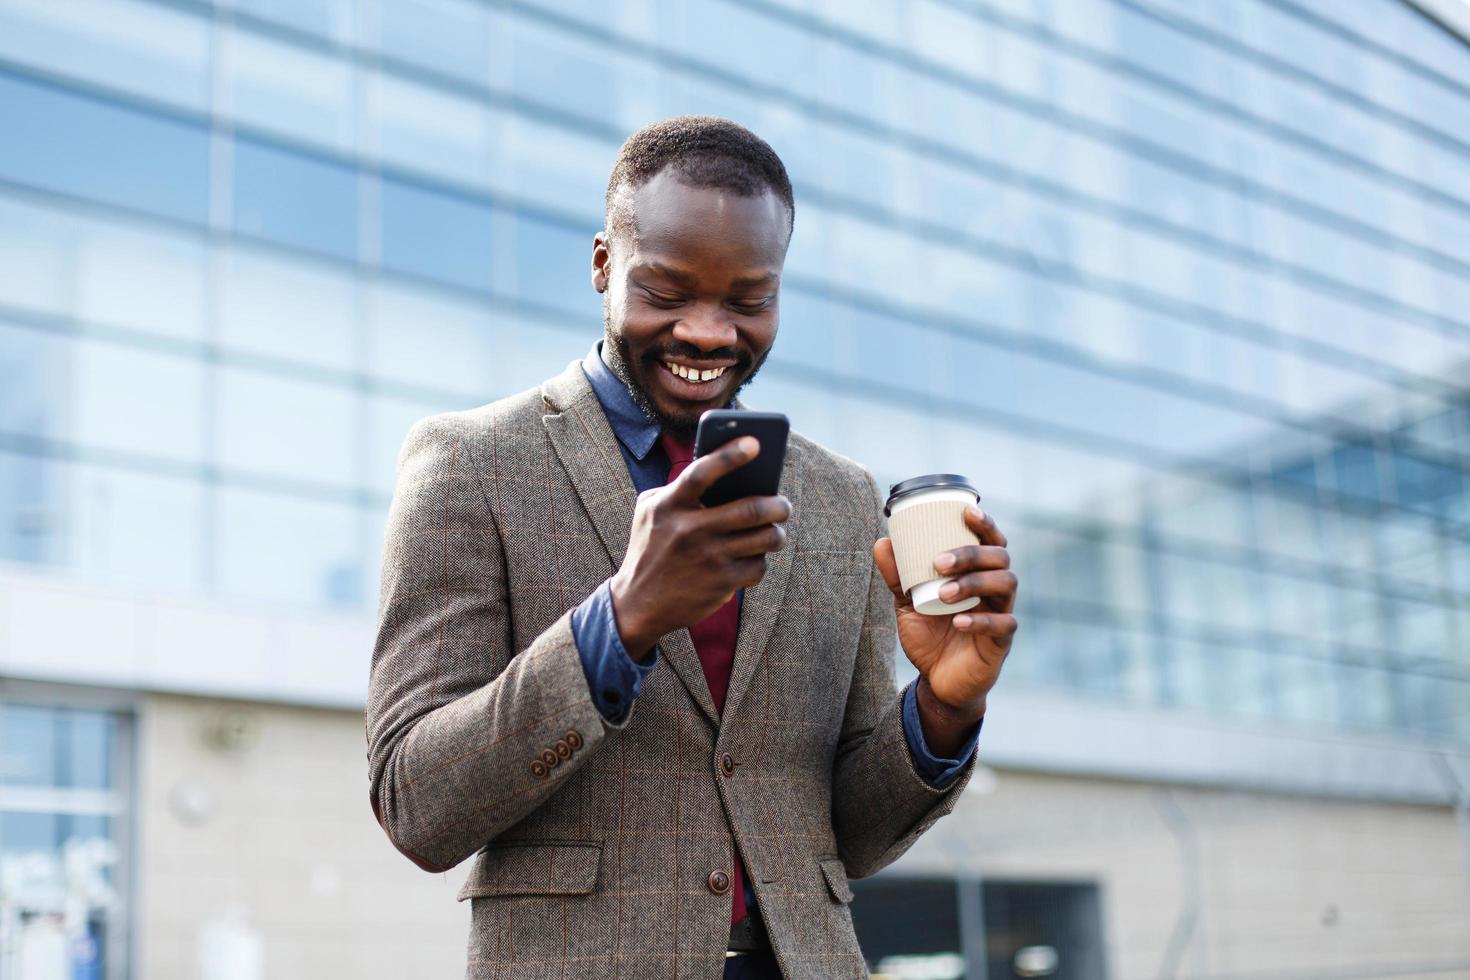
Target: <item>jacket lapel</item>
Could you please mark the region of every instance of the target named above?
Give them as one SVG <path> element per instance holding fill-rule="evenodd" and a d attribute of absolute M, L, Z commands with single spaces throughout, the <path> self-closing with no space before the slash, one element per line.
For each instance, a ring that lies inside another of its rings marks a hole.
<path fill-rule="evenodd" d="M 611 427 L 578 361 L 572 361 L 562 373 L 542 384 L 542 396 L 549 413 L 542 418 L 550 441 L 616 567 L 624 563 L 637 493 Z M 756 587 L 745 590 L 729 689 L 725 701 L 725 715 L 733 716 L 768 645 L 790 576 L 801 508 L 800 449 L 794 441 L 788 443 L 779 487 L 792 503 L 792 516 L 786 524 L 787 540 L 785 548 L 768 556 L 766 573 Z M 709 720 L 718 727 L 720 723 L 700 662 L 687 627 L 662 636 L 660 646 L 671 667 Z M 747 406 L 737 398 L 733 405 L 744 410 Z"/>
<path fill-rule="evenodd" d="M 543 415 L 543 424 L 553 448 L 616 567 L 621 567 L 626 556 L 637 492 L 608 420 L 578 361 L 572 361 L 562 373 L 542 384 L 542 398 L 550 414 Z M 719 720 L 702 667 L 687 628 L 681 628 L 663 636 L 658 643 L 671 668 L 709 720 L 718 727 Z"/>

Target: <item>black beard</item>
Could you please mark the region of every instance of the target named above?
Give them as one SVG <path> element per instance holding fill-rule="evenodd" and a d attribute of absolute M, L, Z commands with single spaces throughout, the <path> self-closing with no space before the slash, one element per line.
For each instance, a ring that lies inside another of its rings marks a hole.
<path fill-rule="evenodd" d="M 697 433 L 698 420 L 689 421 L 669 416 L 659 410 L 647 392 L 634 378 L 629 366 L 632 359 L 624 335 L 612 329 L 606 294 L 604 294 L 604 361 L 630 392 L 635 403 L 649 420 L 658 424 L 663 432 L 668 432 L 681 441 L 691 441 Z M 749 375 L 731 391 L 726 402 L 718 407 L 729 408 L 740 392 L 752 382 L 769 353 L 769 348 L 755 364 Z M 649 370 L 659 370 L 656 360 L 648 365 Z"/>

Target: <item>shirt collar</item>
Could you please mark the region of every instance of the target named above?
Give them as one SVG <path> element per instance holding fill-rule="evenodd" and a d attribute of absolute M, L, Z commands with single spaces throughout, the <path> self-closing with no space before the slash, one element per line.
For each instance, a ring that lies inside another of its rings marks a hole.
<path fill-rule="evenodd" d="M 613 373 L 601 357 L 601 347 L 604 341 L 600 339 L 594 343 L 582 362 L 582 367 L 601 405 L 614 433 L 623 445 L 640 461 L 644 459 L 658 440 L 661 429 L 657 421 L 649 418 L 634 399 L 632 393 L 619 377 Z"/>

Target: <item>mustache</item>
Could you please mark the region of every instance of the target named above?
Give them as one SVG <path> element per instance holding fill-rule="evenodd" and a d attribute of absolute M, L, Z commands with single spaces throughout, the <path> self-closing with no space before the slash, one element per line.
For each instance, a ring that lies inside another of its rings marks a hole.
<path fill-rule="evenodd" d="M 743 370 L 751 363 L 749 353 L 732 348 L 719 348 L 707 351 L 699 349 L 693 344 L 674 343 L 645 353 L 644 360 L 653 365 L 665 359 L 675 358 L 695 365 L 704 362 L 726 362 L 735 361 L 735 368 Z"/>

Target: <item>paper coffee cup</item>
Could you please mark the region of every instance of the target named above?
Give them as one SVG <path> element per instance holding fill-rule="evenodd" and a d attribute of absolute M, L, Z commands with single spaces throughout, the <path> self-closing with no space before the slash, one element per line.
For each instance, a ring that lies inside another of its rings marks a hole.
<path fill-rule="evenodd" d="M 963 517 L 964 509 L 981 498 L 971 483 L 962 475 L 939 473 L 915 477 L 892 485 L 885 508 L 902 588 L 910 597 L 916 611 L 929 615 L 948 615 L 971 609 L 980 603 L 979 597 L 967 597 L 949 604 L 938 597 L 939 589 L 953 578 L 941 575 L 933 566 L 933 561 L 943 552 L 967 545 L 979 544 L 978 536 L 970 530 Z"/>

